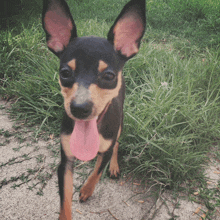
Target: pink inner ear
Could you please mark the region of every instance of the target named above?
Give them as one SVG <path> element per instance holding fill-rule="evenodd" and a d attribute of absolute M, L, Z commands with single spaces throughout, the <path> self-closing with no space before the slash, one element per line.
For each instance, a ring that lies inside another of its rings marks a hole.
<path fill-rule="evenodd" d="M 115 48 L 117 51 L 121 51 L 121 53 L 127 57 L 129 57 L 132 55 L 137 53 L 139 49 L 137 40 L 140 38 L 143 32 L 144 28 L 141 19 L 136 13 L 132 12 L 126 15 L 119 20 L 116 25 L 113 31 L 114 33 L 114 44 Z"/>
<path fill-rule="evenodd" d="M 45 16 L 45 28 L 47 31 L 51 36 L 47 43 L 48 47 L 55 51 L 56 52 L 62 51 L 68 44 L 71 36 L 71 31 L 73 27 L 71 20 L 65 16 L 62 16 L 62 13 L 58 12 L 50 11 L 48 11 Z"/>

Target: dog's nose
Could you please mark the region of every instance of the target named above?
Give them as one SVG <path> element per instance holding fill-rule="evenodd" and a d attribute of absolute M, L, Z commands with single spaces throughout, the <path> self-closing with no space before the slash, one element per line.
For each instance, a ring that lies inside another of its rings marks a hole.
<path fill-rule="evenodd" d="M 74 101 L 72 101 L 70 105 L 70 109 L 73 116 L 79 119 L 86 119 L 92 112 L 93 103 L 90 101 L 89 101 L 82 103 L 78 104 Z"/>

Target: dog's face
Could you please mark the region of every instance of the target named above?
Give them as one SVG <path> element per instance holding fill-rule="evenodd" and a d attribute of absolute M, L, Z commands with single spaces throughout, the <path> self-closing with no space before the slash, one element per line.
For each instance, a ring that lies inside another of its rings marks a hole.
<path fill-rule="evenodd" d="M 64 101 L 65 109 L 69 117 L 75 120 L 91 120 L 100 117 L 101 113 L 105 110 L 114 98 L 118 96 L 122 83 L 122 68 L 125 62 L 136 54 L 139 50 L 140 42 L 145 30 L 145 4 L 143 0 L 139 2 L 134 0 L 130 1 L 124 8 L 109 31 L 107 39 L 95 37 L 77 37 L 77 33 L 75 24 L 65 0 L 44 0 L 43 19 L 43 26 L 47 36 L 47 44 L 50 50 L 60 58 L 60 75 L 59 80 Z"/>
<path fill-rule="evenodd" d="M 63 54 L 60 57 L 60 76 L 59 80 L 62 94 L 64 98 L 64 103 L 65 109 L 69 117 L 75 120 L 90 120 L 100 115 L 113 98 L 117 97 L 122 83 L 122 77 L 121 72 L 124 62 L 122 58 L 116 53 L 112 44 L 106 39 L 95 37 L 84 37 L 80 38 L 77 38 L 70 43 Z"/>

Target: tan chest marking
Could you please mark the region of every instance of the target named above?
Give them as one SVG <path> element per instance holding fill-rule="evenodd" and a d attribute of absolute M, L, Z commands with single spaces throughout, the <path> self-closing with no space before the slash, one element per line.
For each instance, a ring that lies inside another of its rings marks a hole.
<path fill-rule="evenodd" d="M 105 139 L 100 133 L 99 135 L 100 143 L 99 152 L 102 153 L 107 151 L 112 144 L 112 140 Z"/>
<path fill-rule="evenodd" d="M 73 156 L 73 155 L 70 149 L 70 136 L 72 135 L 67 135 L 61 134 L 61 139 L 62 147 L 65 153 L 65 154 L 68 158 L 72 158 Z"/>

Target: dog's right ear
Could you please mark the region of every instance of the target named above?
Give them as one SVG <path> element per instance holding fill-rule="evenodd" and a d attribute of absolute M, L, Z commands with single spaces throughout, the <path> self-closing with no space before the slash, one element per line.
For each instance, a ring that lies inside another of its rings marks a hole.
<path fill-rule="evenodd" d="M 44 0 L 43 4 L 43 8 L 42 21 L 43 27 L 46 33 L 47 46 L 53 53 L 59 57 L 60 55 L 67 46 L 71 40 L 77 37 L 77 33 L 75 24 L 70 12 L 69 8 L 65 0 Z"/>

